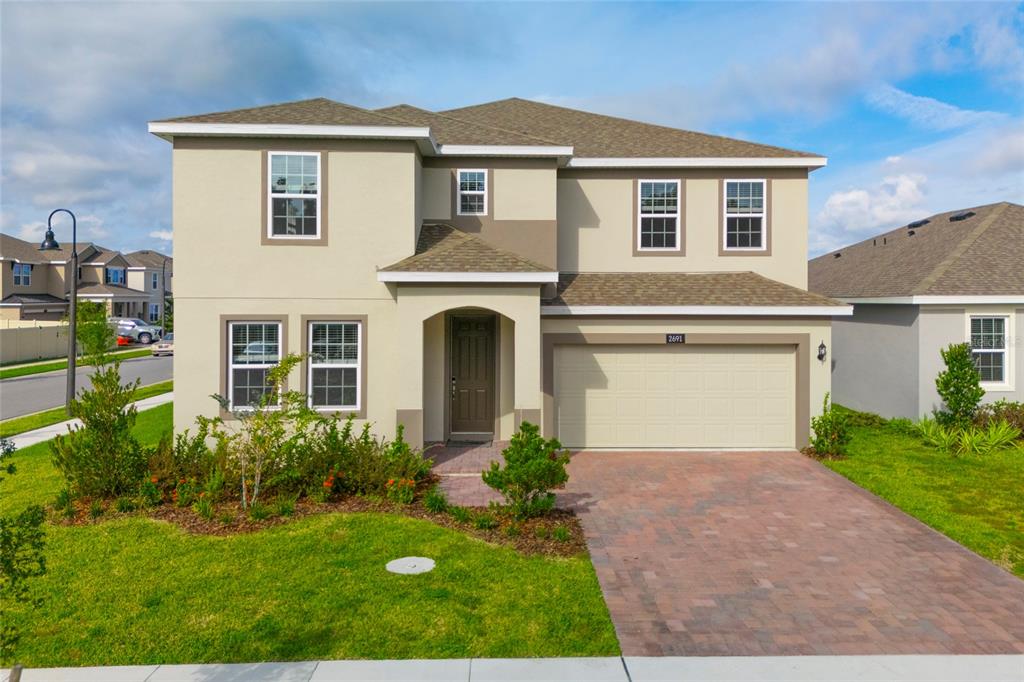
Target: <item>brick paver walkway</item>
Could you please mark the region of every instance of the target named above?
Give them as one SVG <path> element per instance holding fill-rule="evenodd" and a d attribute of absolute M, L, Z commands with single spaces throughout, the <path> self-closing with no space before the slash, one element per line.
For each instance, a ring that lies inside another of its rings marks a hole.
<path fill-rule="evenodd" d="M 575 505 L 582 519 L 591 556 L 625 655 L 722 655 L 1024 653 L 1024 582 L 796 452 L 748 453 L 612 453 L 583 452 L 573 456 L 568 489 L 560 494 L 560 503 Z"/>

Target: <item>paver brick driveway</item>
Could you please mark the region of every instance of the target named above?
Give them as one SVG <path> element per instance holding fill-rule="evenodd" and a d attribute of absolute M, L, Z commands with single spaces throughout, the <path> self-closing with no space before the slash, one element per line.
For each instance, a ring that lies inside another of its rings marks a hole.
<path fill-rule="evenodd" d="M 572 458 L 569 487 L 559 495 L 562 503 L 577 506 L 597 574 L 625 655 L 771 655 L 812 654 L 1024 653 L 1024 583 L 804 456 L 794 452 L 748 453 L 634 453 L 582 452 Z"/>

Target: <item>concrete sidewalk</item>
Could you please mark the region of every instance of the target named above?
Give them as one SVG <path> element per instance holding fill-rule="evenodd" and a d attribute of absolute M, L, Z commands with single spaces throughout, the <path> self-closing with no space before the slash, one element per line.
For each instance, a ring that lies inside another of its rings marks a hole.
<path fill-rule="evenodd" d="M 678 682 L 691 681 L 780 682 L 820 681 L 841 682 L 888 681 L 925 682 L 1021 682 L 1024 678 L 1024 655 L 956 656 L 929 656 L 690 657 L 637 657 L 514 659 L 361 660 L 278 663 L 181 665 L 32 669 L 23 671 L 22 682 L 339 682 L 399 680 L 406 682 L 511 682 L 521 680 L 531 682 L 569 682 L 580 679 L 589 682 Z M 7 671 L 1 672 L 0 681 L 7 682 Z"/>
<path fill-rule="evenodd" d="M 12 441 L 18 450 L 53 438 L 58 435 L 66 434 L 70 426 L 80 425 L 80 420 L 72 419 L 66 421 L 19 434 L 11 436 L 7 439 Z M 148 398 L 133 403 L 139 411 L 148 409 L 173 401 L 173 391 Z"/>

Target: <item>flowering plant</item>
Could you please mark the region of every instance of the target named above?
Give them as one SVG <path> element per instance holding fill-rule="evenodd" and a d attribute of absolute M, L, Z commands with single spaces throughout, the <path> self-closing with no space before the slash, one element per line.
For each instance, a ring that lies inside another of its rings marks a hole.
<path fill-rule="evenodd" d="M 393 478 L 388 481 L 386 488 L 386 495 L 389 500 L 403 504 L 410 504 L 414 500 L 416 483 L 414 479 L 395 479 Z"/>

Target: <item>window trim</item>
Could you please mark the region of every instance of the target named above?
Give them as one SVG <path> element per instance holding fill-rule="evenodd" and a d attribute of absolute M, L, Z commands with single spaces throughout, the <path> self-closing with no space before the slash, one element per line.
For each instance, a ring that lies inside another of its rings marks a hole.
<path fill-rule="evenodd" d="M 319 412 L 344 416 L 352 416 L 358 419 L 365 419 L 367 415 L 367 408 L 369 397 L 367 392 L 368 380 L 369 353 L 368 334 L 368 316 L 364 314 L 322 314 L 318 315 L 301 315 L 301 343 L 305 353 L 311 348 L 311 322 L 351 322 L 359 323 L 359 344 L 360 360 L 358 368 L 357 388 L 357 397 L 359 401 L 358 409 L 340 409 L 330 408 L 318 409 Z M 300 391 L 311 396 L 311 372 L 309 367 L 312 363 L 307 359 L 300 380 Z"/>
<path fill-rule="evenodd" d="M 682 227 L 683 183 L 681 179 L 673 178 L 639 178 L 636 184 L 636 228 L 635 249 L 636 253 L 666 253 L 671 254 L 682 251 Z M 643 214 L 642 209 L 642 184 L 647 183 L 657 183 L 675 183 L 677 188 L 676 211 L 674 215 L 676 221 L 675 238 L 675 247 L 642 247 L 642 218 L 647 217 L 672 217 L 673 214 Z"/>
<path fill-rule="evenodd" d="M 158 289 L 159 278 L 159 274 L 154 271 L 151 275 L 151 288 L 154 290 Z"/>
<path fill-rule="evenodd" d="M 14 262 L 13 265 L 12 270 L 13 286 L 31 286 L 32 271 L 33 267 L 31 264 Z"/>
<path fill-rule="evenodd" d="M 489 184 L 489 176 L 488 169 L 474 168 L 457 168 L 455 176 L 456 194 L 456 215 L 461 216 L 487 216 L 489 208 L 488 202 Z M 461 188 L 461 174 L 464 173 L 483 173 L 484 179 L 484 186 L 483 190 L 471 190 L 463 191 Z M 462 212 L 461 197 L 464 194 L 478 196 L 483 196 L 483 208 L 482 212 Z"/>
<path fill-rule="evenodd" d="M 306 388 L 307 404 L 310 408 L 319 412 L 340 413 L 356 413 L 360 411 L 363 390 L 362 381 L 363 342 L 362 327 L 363 323 L 359 320 L 333 320 L 311 319 L 306 321 L 305 348 L 308 359 L 306 363 Z M 357 359 L 355 363 L 314 363 L 312 349 L 313 341 L 312 327 L 317 324 L 355 324 L 357 328 L 356 340 L 357 348 Z M 354 368 L 356 372 L 356 400 L 354 405 L 332 405 L 314 406 L 312 393 L 313 379 L 313 371 L 317 368 L 321 369 L 340 368 Z"/>
<path fill-rule="evenodd" d="M 322 155 L 321 151 L 280 151 L 268 150 L 265 155 L 266 161 L 266 170 L 264 178 L 266 189 L 265 209 L 266 213 L 265 235 L 267 239 L 278 241 L 282 240 L 315 241 L 322 240 L 324 235 L 322 220 L 322 199 L 324 192 L 323 186 Z M 315 156 L 317 161 L 317 191 L 316 195 L 302 194 L 274 194 L 271 189 L 272 167 L 272 160 L 274 156 Z M 274 235 L 273 230 L 273 198 L 291 199 L 296 198 L 316 198 L 316 233 L 312 235 Z"/>
<path fill-rule="evenodd" d="M 221 395 L 227 399 L 227 408 L 220 411 L 221 417 L 226 419 L 233 418 L 234 413 L 251 411 L 255 408 L 243 406 L 235 407 L 232 400 L 233 385 L 231 329 L 233 324 L 277 324 L 279 328 L 279 358 L 283 358 L 287 352 L 287 316 L 283 316 L 221 315 L 222 336 L 221 341 L 221 357 L 223 363 L 221 373 Z M 246 365 L 246 367 L 258 369 L 274 365 Z M 281 388 L 282 392 L 287 390 L 287 378 L 283 383 Z M 276 409 L 273 405 L 270 409 Z"/>
<path fill-rule="evenodd" d="M 769 220 L 770 183 L 768 178 L 723 178 L 721 189 L 721 205 L 722 209 L 720 254 L 738 254 L 745 253 L 770 255 Z M 743 183 L 741 182 L 760 183 L 763 189 L 763 204 L 761 213 L 733 214 L 728 213 L 728 202 L 727 195 L 729 183 Z M 762 221 L 762 242 L 760 247 L 731 247 L 727 246 L 728 238 L 728 221 L 729 217 L 760 217 Z"/>
<path fill-rule="evenodd" d="M 126 286 L 126 274 L 127 276 L 126 268 L 120 267 L 112 267 L 104 266 L 104 284 L 111 284 L 117 286 Z M 109 272 L 119 271 L 121 273 L 119 282 L 113 282 L 109 277 Z"/>
<path fill-rule="evenodd" d="M 996 318 L 1004 319 L 1004 347 L 1002 351 L 1004 361 L 1003 365 L 1004 373 L 1003 380 L 998 382 L 990 381 L 980 381 L 980 385 L 987 391 L 1003 392 L 1004 391 L 1015 391 L 1014 384 L 1015 369 L 1014 360 L 1014 334 L 1015 316 L 1013 310 L 988 311 L 967 309 L 965 313 L 965 340 L 971 346 L 971 323 L 973 319 Z M 1001 351 L 991 350 L 982 350 L 981 352 L 994 354 Z M 972 346 L 971 350 L 972 356 L 976 352 Z"/>
<path fill-rule="evenodd" d="M 159 304 L 155 303 L 150 303 L 148 312 L 149 322 L 153 323 L 160 321 L 160 311 Z"/>

